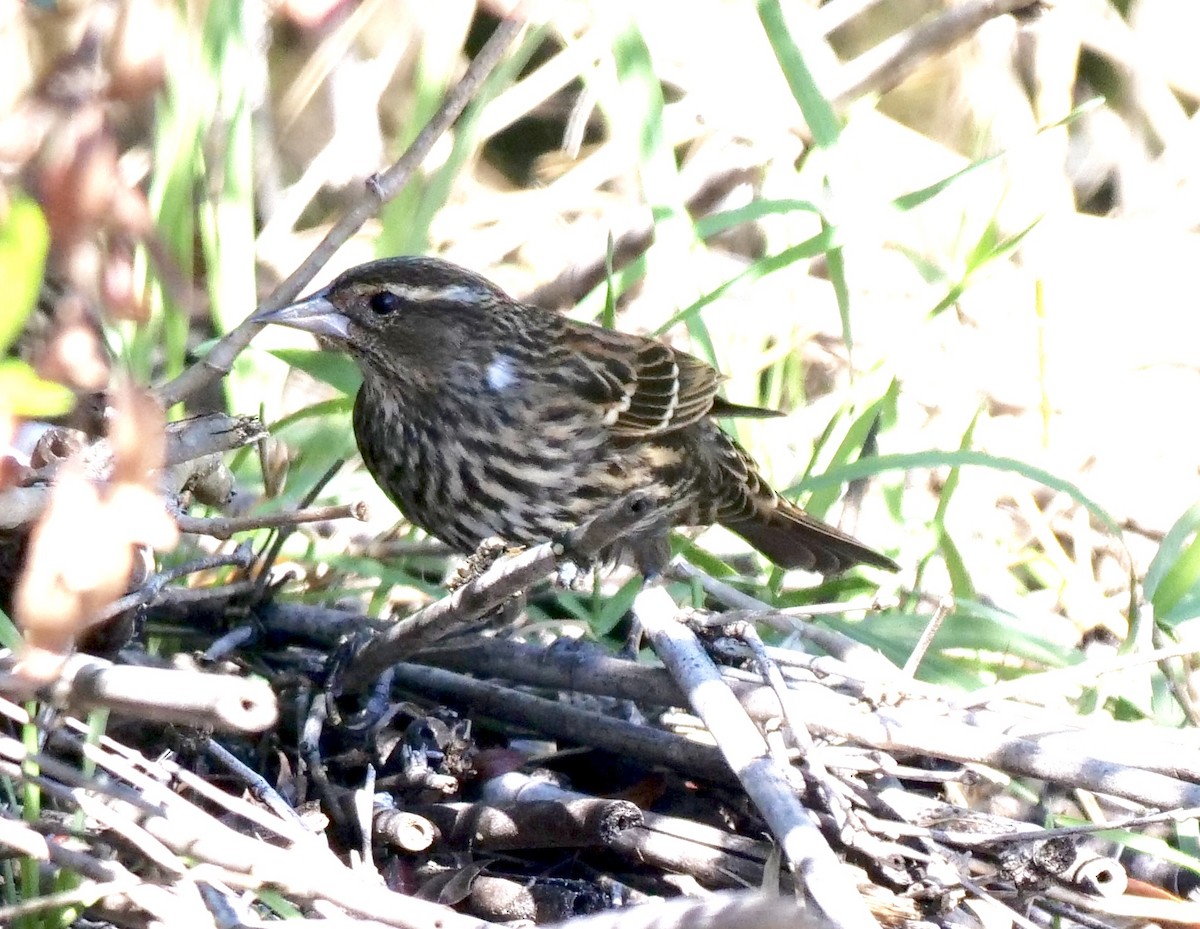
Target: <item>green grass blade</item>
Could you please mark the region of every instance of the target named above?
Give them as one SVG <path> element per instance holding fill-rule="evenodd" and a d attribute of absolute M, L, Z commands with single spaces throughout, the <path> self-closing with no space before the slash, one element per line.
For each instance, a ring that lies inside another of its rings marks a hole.
<path fill-rule="evenodd" d="M 660 336 L 679 323 L 687 321 L 742 283 L 755 281 L 798 262 L 827 252 L 835 241 L 836 230 L 828 226 L 822 232 L 775 255 L 760 259 L 723 284 L 701 297 L 692 304 L 675 314 L 654 331 L 654 335 Z"/>
<path fill-rule="evenodd" d="M 404 151 L 436 112 L 452 82 L 469 25 L 469 10 L 456 7 L 444 9 L 438 17 L 423 17 L 423 36 L 412 88 L 408 96 L 409 111 L 400 134 L 393 140 L 393 156 Z M 375 246 L 377 256 L 424 254 L 429 250 L 428 218 L 443 205 L 434 195 L 427 204 L 428 181 L 417 171 L 400 193 L 382 207 L 379 216 L 381 227 Z"/>
<path fill-rule="evenodd" d="M 1028 479 L 1065 494 L 1084 507 L 1103 523 L 1116 539 L 1123 540 L 1123 532 L 1120 525 L 1100 504 L 1093 500 L 1074 484 L 1044 469 L 1010 457 L 992 455 L 977 451 L 934 451 L 879 455 L 849 463 L 827 471 L 823 475 L 807 477 L 801 486 L 790 488 L 788 493 L 823 488 L 831 483 L 838 484 L 895 470 L 909 470 L 950 466 L 975 466 L 1016 473 Z"/>
<path fill-rule="evenodd" d="M 853 359 L 853 340 L 850 315 L 850 293 L 846 273 L 844 253 L 840 246 L 832 246 L 826 253 L 826 260 L 830 283 L 833 288 L 839 313 L 839 317 L 842 329 L 843 341 L 846 347 L 849 362 L 848 370 L 852 383 L 855 370 Z M 822 228 L 833 235 L 833 227 L 822 218 Z"/>
<path fill-rule="evenodd" d="M 605 264 L 605 293 L 604 306 L 598 322 L 602 327 L 610 330 L 616 328 L 616 309 L 617 295 L 614 279 L 614 250 L 615 244 L 613 235 L 610 229 L 606 241 Z"/>
<path fill-rule="evenodd" d="M 503 90 L 514 83 L 522 70 L 542 44 L 547 34 L 547 27 L 541 26 L 528 32 L 517 47 L 490 73 L 473 99 L 455 125 L 450 157 L 423 183 L 417 182 L 421 193 L 408 220 L 411 230 L 419 230 L 421 238 L 413 241 L 412 245 L 422 244 L 420 251 L 427 250 L 428 231 L 434 219 L 450 199 L 452 187 L 467 164 L 478 154 L 480 143 L 479 128 L 482 116 L 493 99 Z"/>
<path fill-rule="evenodd" d="M 936 182 L 923 188 L 904 194 L 892 201 L 893 206 L 901 211 L 908 211 L 934 198 L 958 181 L 963 179 L 978 170 L 1009 155 L 1012 152 L 1001 152 L 980 159 Z M 1030 138 L 1034 138 L 1044 132 L 1070 124 L 1103 104 L 1103 98 L 1094 98 L 1077 107 L 1062 119 L 1038 129 Z"/>
<path fill-rule="evenodd" d="M 607 115 L 614 143 L 628 150 L 632 161 L 637 164 L 644 199 L 649 206 L 655 227 L 654 241 L 645 254 L 646 266 L 665 277 L 685 271 L 688 253 L 699 240 L 686 205 L 674 152 L 663 131 L 664 100 L 661 84 L 647 45 L 633 19 L 615 36 L 612 49 L 617 78 L 616 89 L 599 95 L 599 104 Z"/>
<path fill-rule="evenodd" d="M 757 8 L 760 21 L 791 91 L 800 108 L 817 147 L 828 149 L 837 142 L 841 129 L 840 123 L 832 107 L 819 89 L 802 53 L 789 32 L 780 0 L 759 0 Z"/>
<path fill-rule="evenodd" d="M 766 217 L 776 215 L 785 215 L 795 212 L 805 212 L 821 215 L 821 209 L 811 201 L 791 199 L 757 200 L 738 208 L 701 217 L 696 220 L 697 234 L 706 239 L 732 228 L 747 223 L 754 222 Z"/>
<path fill-rule="evenodd" d="M 887 398 L 883 396 L 869 406 L 853 420 L 829 461 L 826 471 L 843 466 L 858 458 L 868 436 L 875 427 L 876 422 Z M 827 486 L 812 492 L 805 504 L 805 509 L 819 516 L 826 513 L 841 493 L 841 484 Z M 836 416 L 823 433 L 823 437 L 827 440 L 836 429 Z"/>
<path fill-rule="evenodd" d="M 278 436 L 290 427 L 309 420 L 318 419 L 326 417 L 348 417 L 352 410 L 353 402 L 351 398 L 347 397 L 319 402 L 309 405 L 278 419 L 270 425 L 269 430 L 272 435 Z M 335 420 L 338 428 L 344 430 L 345 419 Z"/>

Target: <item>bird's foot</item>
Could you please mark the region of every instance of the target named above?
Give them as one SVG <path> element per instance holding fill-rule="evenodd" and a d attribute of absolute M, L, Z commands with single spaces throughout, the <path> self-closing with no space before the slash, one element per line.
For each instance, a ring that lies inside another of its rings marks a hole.
<path fill-rule="evenodd" d="M 554 580 L 556 586 L 566 590 L 575 591 L 585 591 L 593 588 L 596 572 L 596 567 L 594 563 L 581 562 L 571 559 L 559 561 Z"/>
<path fill-rule="evenodd" d="M 446 584 L 447 590 L 454 591 L 479 578 L 504 556 L 522 551 L 524 546 L 511 545 L 499 537 L 488 537 L 481 541 L 474 552 L 458 565 Z"/>

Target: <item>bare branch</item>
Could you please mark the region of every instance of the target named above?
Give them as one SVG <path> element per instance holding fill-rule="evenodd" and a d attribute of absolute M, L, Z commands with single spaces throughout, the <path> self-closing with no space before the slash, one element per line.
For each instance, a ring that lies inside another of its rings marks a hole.
<path fill-rule="evenodd" d="M 339 220 L 310 254 L 272 293 L 261 305 L 260 310 L 279 309 L 293 301 L 316 273 L 340 247 L 402 189 L 430 151 L 438 138 L 450 128 L 502 57 L 523 26 L 523 20 L 512 17 L 503 19 L 468 67 L 462 78 L 447 94 L 438 110 L 400 158 L 385 171 L 368 180 L 363 198 Z M 156 388 L 155 395 L 164 408 L 169 408 L 226 375 L 238 355 L 250 342 L 261 326 L 246 319 L 221 339 L 205 357 L 171 381 Z"/>
<path fill-rule="evenodd" d="M 589 522 L 567 534 L 561 541 L 542 544 L 516 555 L 502 558 L 481 576 L 465 584 L 451 594 L 397 623 L 367 644 L 354 658 L 346 674 L 344 688 L 349 691 L 363 689 L 381 672 L 462 623 L 482 616 L 546 576 L 561 563 L 577 560 L 586 563 L 617 539 L 654 522 L 658 515 L 649 495 L 636 490 L 617 500 Z"/>
<path fill-rule="evenodd" d="M 181 515 L 175 518 L 181 532 L 201 534 L 224 540 L 239 532 L 265 528 L 294 527 L 301 524 L 348 518 L 364 521 L 368 519 L 367 505 L 362 500 L 347 504 L 238 517 L 194 517 Z"/>

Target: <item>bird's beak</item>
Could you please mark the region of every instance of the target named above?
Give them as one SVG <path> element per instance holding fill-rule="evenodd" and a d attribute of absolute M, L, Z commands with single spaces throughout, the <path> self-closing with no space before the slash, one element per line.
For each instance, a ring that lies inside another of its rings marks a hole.
<path fill-rule="evenodd" d="M 323 290 L 302 300 L 279 309 L 261 312 L 252 317 L 252 321 L 264 324 L 278 324 L 305 331 L 342 342 L 350 341 L 350 319 L 335 306 L 325 295 Z"/>

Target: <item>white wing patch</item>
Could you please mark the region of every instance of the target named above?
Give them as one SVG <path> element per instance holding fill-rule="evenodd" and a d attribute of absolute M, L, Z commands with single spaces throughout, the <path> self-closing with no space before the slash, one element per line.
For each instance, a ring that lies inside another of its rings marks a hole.
<path fill-rule="evenodd" d="M 605 411 L 602 421 L 605 426 L 611 426 L 615 424 L 621 415 L 629 409 L 631 405 L 631 396 L 625 393 L 617 403 L 609 405 Z"/>
<path fill-rule="evenodd" d="M 494 393 L 500 393 L 517 383 L 518 377 L 515 362 L 510 356 L 503 354 L 497 354 L 485 369 L 485 385 Z"/>

